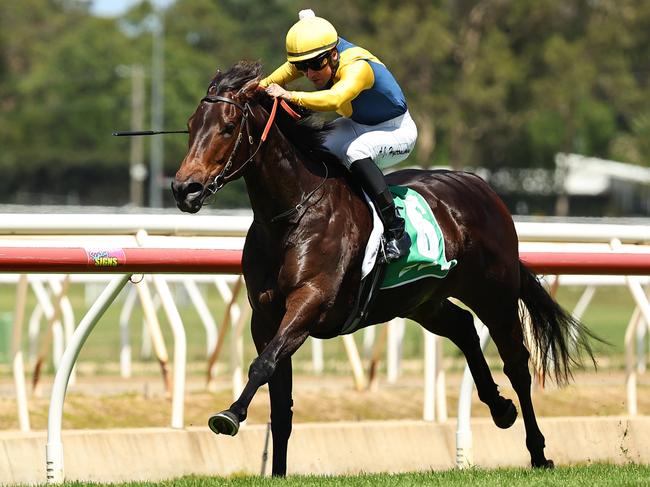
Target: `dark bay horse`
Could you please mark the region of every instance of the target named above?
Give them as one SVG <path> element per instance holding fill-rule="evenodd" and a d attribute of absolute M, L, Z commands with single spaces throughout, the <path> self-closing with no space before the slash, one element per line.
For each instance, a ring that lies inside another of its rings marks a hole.
<path fill-rule="evenodd" d="M 259 356 L 252 362 L 244 392 L 228 409 L 211 417 L 208 425 L 216 432 L 235 435 L 259 386 L 269 383 L 273 445 L 273 475 L 286 474 L 287 446 L 292 427 L 292 354 L 310 337 L 337 337 L 353 306 L 360 283 L 364 247 L 371 230 L 371 214 L 359 190 L 339 163 L 320 145 L 327 125 L 295 121 L 279 108 L 265 142 L 263 135 L 274 101 L 258 88 L 261 71 L 259 63 L 241 61 L 225 73 L 217 72 L 204 97 L 189 120 L 189 149 L 171 185 L 179 209 L 197 213 L 207 197 L 229 182 L 243 176 L 254 214 L 243 252 L 243 269 L 253 314 L 250 328 Z M 481 401 L 488 406 L 496 426 L 508 429 L 518 416 L 514 402 L 501 396 L 481 351 L 471 313 L 446 299 L 453 296 L 472 309 L 488 328 L 504 364 L 504 370 L 518 397 L 526 432 L 526 444 L 534 467 L 553 467 L 553 462 L 544 456 L 545 441 L 536 421 L 531 396 L 530 358 L 540 365 L 542 374 L 564 384 L 583 350 L 594 360 L 583 325 L 572 318 L 548 294 L 531 271 L 519 260 L 516 230 L 506 206 L 481 178 L 468 172 L 407 170 L 388 175 L 389 184 L 409 186 L 419 192 L 428 202 L 444 234 L 447 260 L 457 259 L 458 265 L 443 279 L 428 278 L 393 289 L 382 290 L 372 306 L 367 324 L 385 322 L 397 316 L 413 319 L 429 331 L 448 338 L 463 351 L 472 373 Z M 530 344 L 525 342 L 518 300 L 522 300 L 530 316 Z M 531 357 L 526 345 L 536 351 Z"/>

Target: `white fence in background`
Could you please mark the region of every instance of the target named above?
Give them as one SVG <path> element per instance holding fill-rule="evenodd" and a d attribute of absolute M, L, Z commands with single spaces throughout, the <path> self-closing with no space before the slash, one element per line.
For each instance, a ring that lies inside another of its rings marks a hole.
<path fill-rule="evenodd" d="M 215 248 L 242 249 L 244 236 L 252 220 L 250 216 L 146 215 L 21 215 L 4 215 L 0 226 L 0 246 L 37 247 L 101 246 L 105 248 L 143 245 L 167 248 Z M 163 371 L 167 360 L 166 351 L 156 326 L 156 309 L 148 284 L 153 284 L 173 329 L 174 351 L 172 427 L 182 427 L 185 343 L 183 325 L 167 285 L 171 279 L 182 282 L 205 327 L 208 356 L 220 347 L 222 335 L 196 287 L 198 281 L 212 280 L 226 302 L 230 294 L 227 319 L 238 332 L 242 330 L 242 310 L 237 311 L 233 290 L 229 286 L 237 277 L 227 279 L 202 276 L 152 276 L 139 282 L 124 303 L 120 320 L 123 339 L 120 359 L 122 375 L 130 374 L 130 347 L 127 340 L 126 325 L 137 295 L 143 306 L 150 335 Z M 24 277 L 0 274 L 4 282 L 16 282 L 18 290 L 13 339 L 13 366 L 21 429 L 29 430 L 20 339 L 24 310 L 19 309 L 30 284 L 40 305 L 32 312 L 30 330 L 45 316 L 54 333 L 56 363 L 60 360 L 63 341 L 71 347 L 74 318 L 66 301 L 65 289 L 68 282 L 106 280 L 107 276 L 73 275 L 66 279 L 49 275 Z M 602 252 L 613 247 L 619 252 L 649 252 L 650 226 L 638 225 L 517 222 L 522 250 L 553 252 Z M 572 276 L 560 278 L 562 282 L 580 282 L 588 286 L 573 312 L 578 316 L 584 312 L 599 283 L 626 283 L 638 305 L 625 333 L 629 415 L 636 415 L 636 372 L 645 369 L 645 359 L 636 360 L 635 353 L 641 358 L 650 316 L 650 307 L 643 285 L 648 280 L 641 277 L 621 277 Z M 423 418 L 430 421 L 447 419 L 444 373 L 439 340 L 425 331 L 425 394 Z M 471 432 L 469 428 L 470 402 L 473 383 L 467 369 L 461 387 L 458 416 L 457 465 L 471 465 Z M 387 358 L 388 380 L 392 382 L 398 378 L 404 322 L 392 321 L 387 330 Z M 101 314 L 128 277 L 113 278 L 81 324 L 91 333 L 93 314 Z M 344 340 L 357 388 L 365 387 L 367 382 L 354 341 L 348 335 Z M 57 374 L 49 415 L 61 413 L 51 405 L 63 400 L 67 383 L 61 385 Z M 364 330 L 364 355 L 378 359 L 373 351 L 375 329 Z M 236 396 L 244 383 L 240 363 L 233 366 L 233 392 Z M 322 347 L 318 341 L 313 341 L 313 363 L 316 370 L 323 369 Z M 60 424 L 48 428 L 48 438 L 60 437 Z M 479 328 L 482 344 L 487 343 L 489 335 Z M 242 356 L 236 350 L 240 345 L 235 339 L 233 357 Z M 78 332 L 78 343 L 85 340 L 84 332 Z M 48 284 L 52 292 L 46 293 L 43 282 Z"/>

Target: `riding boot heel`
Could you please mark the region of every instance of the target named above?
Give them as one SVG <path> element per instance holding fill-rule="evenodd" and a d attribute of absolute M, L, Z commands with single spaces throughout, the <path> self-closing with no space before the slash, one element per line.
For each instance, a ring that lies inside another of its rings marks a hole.
<path fill-rule="evenodd" d="M 403 218 L 399 216 L 395 207 L 390 208 L 386 208 L 383 212 L 386 217 L 385 242 L 386 263 L 390 263 L 408 255 L 412 242 L 408 232 L 405 231 L 405 222 Z"/>

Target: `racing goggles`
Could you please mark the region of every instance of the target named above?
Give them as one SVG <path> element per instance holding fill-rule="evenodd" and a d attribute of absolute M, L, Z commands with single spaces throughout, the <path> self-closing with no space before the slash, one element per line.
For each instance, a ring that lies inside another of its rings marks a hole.
<path fill-rule="evenodd" d="M 310 69 L 314 71 L 319 71 L 323 69 L 327 64 L 329 57 L 330 52 L 328 51 L 314 58 L 306 60 L 294 62 L 291 63 L 301 72 L 306 72 Z"/>

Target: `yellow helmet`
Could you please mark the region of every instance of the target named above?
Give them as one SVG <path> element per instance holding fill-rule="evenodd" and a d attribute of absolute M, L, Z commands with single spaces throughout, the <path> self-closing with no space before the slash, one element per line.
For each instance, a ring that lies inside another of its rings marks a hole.
<path fill-rule="evenodd" d="M 338 42 L 338 35 L 336 30 L 331 23 L 324 19 L 314 15 L 312 11 L 308 11 L 306 16 L 301 11 L 300 20 L 293 25 L 289 30 L 286 36 L 286 46 L 287 60 L 290 62 L 297 62 L 313 58 L 335 47 Z"/>

